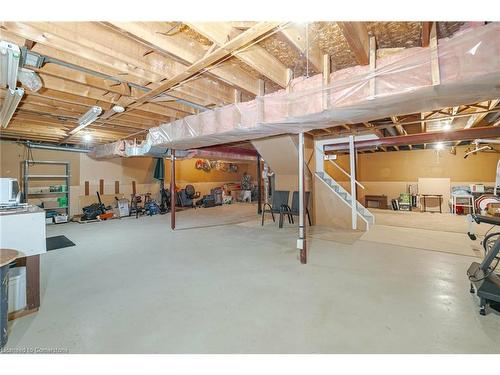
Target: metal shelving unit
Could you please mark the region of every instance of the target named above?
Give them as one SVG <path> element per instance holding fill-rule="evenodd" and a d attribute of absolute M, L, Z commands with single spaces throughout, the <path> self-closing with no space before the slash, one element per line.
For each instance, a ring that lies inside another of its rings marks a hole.
<path fill-rule="evenodd" d="M 50 196 L 65 195 L 67 198 L 67 205 L 53 208 L 44 208 L 44 210 L 64 210 L 68 217 L 70 216 L 70 181 L 71 175 L 70 162 L 62 161 L 46 161 L 24 160 L 23 165 L 23 193 L 25 202 L 28 202 L 30 196 L 34 196 L 38 197 L 45 196 Z M 43 192 L 29 193 L 29 183 L 30 179 L 56 179 L 65 181 L 66 191 L 50 192 Z M 30 174 L 30 167 L 41 164 L 52 165 L 59 165 L 64 167 L 65 174 Z"/>

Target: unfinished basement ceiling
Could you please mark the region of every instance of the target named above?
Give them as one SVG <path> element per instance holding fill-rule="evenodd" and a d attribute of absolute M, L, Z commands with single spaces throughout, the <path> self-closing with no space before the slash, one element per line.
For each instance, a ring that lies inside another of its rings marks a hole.
<path fill-rule="evenodd" d="M 43 88 L 36 93 L 27 90 L 8 126 L 0 130 L 0 138 L 55 143 L 83 144 L 85 134 L 92 134 L 92 145 L 123 139 L 144 139 L 148 129 L 199 112 L 203 106 L 210 109 L 234 102 L 239 91 L 242 101 L 252 100 L 258 93 L 258 80 L 264 80 L 266 95 L 284 87 L 286 68 L 291 69 L 294 77 L 318 74 L 322 68 L 320 56 L 329 53 L 333 71 L 360 64 L 337 22 L 314 22 L 307 24 L 288 23 L 284 30 L 279 28 L 256 38 L 250 44 L 256 43 L 261 51 L 246 60 L 236 53 L 228 55 L 211 66 L 205 67 L 192 77 L 171 88 L 160 98 L 154 98 L 129 109 L 124 114 L 111 114 L 110 118 L 100 119 L 68 138 L 69 132 L 76 128 L 79 118 L 92 106 L 100 106 L 106 114 L 116 104 L 128 107 L 149 90 L 157 88 L 184 71 L 188 66 L 205 58 L 220 46 L 193 28 L 191 23 L 169 22 L 0 22 L 0 39 L 9 41 L 48 58 L 42 67 L 33 69 L 41 76 Z M 421 46 L 423 22 L 365 22 L 363 28 L 377 37 L 378 57 L 393 53 L 399 49 Z M 235 21 L 215 24 L 214 29 L 229 30 L 225 41 L 231 41 L 255 26 L 257 22 Z M 437 22 L 437 33 L 439 38 L 449 37 L 468 25 L 463 22 Z M 300 34 L 309 31 L 309 39 L 300 41 L 308 50 L 300 49 L 286 34 L 286 28 L 294 28 Z M 271 75 L 269 71 L 274 61 L 279 66 Z M 6 90 L 0 88 L 0 98 L 3 102 Z"/>

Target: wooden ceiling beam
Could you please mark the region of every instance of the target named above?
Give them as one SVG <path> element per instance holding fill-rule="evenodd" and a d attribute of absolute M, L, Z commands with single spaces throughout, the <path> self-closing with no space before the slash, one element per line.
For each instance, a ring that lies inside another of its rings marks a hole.
<path fill-rule="evenodd" d="M 52 24 L 48 23 L 36 23 L 26 24 L 17 22 L 2 22 L 1 24 L 7 31 L 5 32 L 10 39 L 17 38 L 16 43 L 25 38 L 36 40 L 37 44 L 33 48 L 33 52 L 54 58 L 104 74 L 116 77 L 135 84 L 148 86 L 160 81 L 167 76 L 176 74 L 183 69 L 183 66 L 162 56 L 142 56 L 145 48 L 132 39 L 124 37 L 115 31 L 109 40 L 102 41 L 94 25 L 87 23 L 77 23 L 82 33 L 66 30 L 63 26 L 69 27 L 67 23 Z M 229 96 L 229 89 L 225 89 L 220 85 L 214 85 L 204 79 L 191 82 L 188 86 L 205 94 L 200 96 L 199 100 L 216 95 L 212 100 L 217 100 L 219 95 L 227 100 Z M 110 29 L 102 27 L 105 35 L 111 33 Z M 95 41 L 100 41 L 106 45 L 99 44 Z M 88 41 L 89 36 L 94 40 Z M 182 91 L 177 95 L 182 96 Z M 112 55 L 106 55 L 106 51 Z"/>
<path fill-rule="evenodd" d="M 101 107 L 105 110 L 110 110 L 112 103 L 97 100 L 65 92 L 44 88 L 42 88 L 38 93 L 29 93 L 30 96 L 42 96 L 46 98 L 54 99 L 60 102 L 74 104 L 79 104 L 88 106 L 92 106 L 96 105 Z M 160 123 L 170 121 L 170 118 L 166 116 L 140 110 L 135 110 L 121 117 L 128 122 L 140 123 L 152 126 L 156 126 Z"/>
<path fill-rule="evenodd" d="M 42 69 L 34 69 L 42 76 L 46 76 L 48 75 L 57 78 L 70 81 L 99 89 L 122 96 L 133 99 L 133 96 L 141 96 L 144 92 L 135 88 L 131 89 L 127 84 L 121 84 L 114 81 L 103 79 L 71 69 L 52 64 L 46 64 Z M 166 103 L 160 103 L 159 105 L 173 110 L 183 112 L 185 115 L 198 113 L 195 109 L 184 104 L 173 101 Z"/>
<path fill-rule="evenodd" d="M 99 102 L 106 102 L 110 104 L 116 104 L 117 102 L 114 97 L 105 91 L 74 82 L 43 74 L 40 74 L 44 84 L 44 88 L 67 93 L 93 99 Z M 138 109 L 160 115 L 165 116 L 167 119 L 171 117 L 179 118 L 184 117 L 185 113 L 167 108 L 159 105 L 158 104 L 146 103 Z M 125 105 L 133 101 L 133 99 L 128 99 L 123 96 Z"/>
<path fill-rule="evenodd" d="M 482 113 L 480 114 L 475 114 L 471 116 L 470 117 L 466 124 L 464 128 L 466 129 L 471 128 L 473 128 L 480 124 L 481 121 L 485 118 L 488 113 Z M 492 110 L 494 108 L 500 103 L 500 99 L 497 99 L 486 102 L 487 108 L 488 110 Z"/>
<path fill-rule="evenodd" d="M 269 79 L 283 88 L 286 86 L 286 71 L 287 67 L 280 62 L 277 58 L 270 54 L 263 48 L 256 44 L 248 48 L 238 52 L 235 57 L 251 67 L 261 74 Z M 216 45 L 221 46 L 228 42 L 233 34 L 234 35 L 235 28 L 232 27 L 230 22 L 200 22 L 196 23 L 187 23 L 188 26 L 211 41 Z"/>
<path fill-rule="evenodd" d="M 164 36 L 165 27 L 164 23 L 154 22 L 107 22 L 108 25 L 134 39 L 163 54 L 173 56 L 183 61 L 185 65 L 178 64 L 175 74 L 168 75 L 171 77 L 186 70 L 186 65 L 191 65 L 204 57 L 206 51 L 202 45 L 195 40 L 184 38 L 180 35 L 170 36 Z M 233 86 L 240 88 L 257 96 L 257 86 L 254 78 L 238 67 L 225 66 L 211 69 L 210 74 Z"/>
<path fill-rule="evenodd" d="M 369 65 L 369 38 L 368 31 L 364 22 L 337 22 L 337 23 L 341 30 L 343 35 L 350 47 L 351 51 L 355 57 L 358 64 L 363 65 Z"/>
<path fill-rule="evenodd" d="M 281 32 L 295 47 L 304 57 L 309 59 L 309 62 L 316 71 L 322 72 L 323 68 L 322 57 L 321 51 L 318 44 L 314 40 L 313 34 L 312 36 L 310 30 L 306 36 L 308 28 L 302 25 L 299 25 L 295 23 L 291 23 L 284 28 Z"/>
<path fill-rule="evenodd" d="M 421 30 L 422 28 L 421 37 L 421 43 L 422 47 L 428 47 L 430 43 L 430 37 L 432 25 L 433 22 L 421 22 Z"/>
<path fill-rule="evenodd" d="M 253 41 L 262 37 L 280 26 L 281 24 L 277 22 L 260 22 L 254 26 L 223 45 L 210 54 L 197 61 L 188 67 L 187 67 L 185 71 L 169 79 L 157 88 L 137 99 L 135 105 L 143 103 L 158 95 L 163 93 L 177 85 L 194 76 L 216 63 L 230 56 Z"/>
<path fill-rule="evenodd" d="M 397 116 L 393 116 L 392 115 L 391 120 L 395 126 L 396 129 L 399 135 L 403 135 L 403 136 L 408 134 L 406 130 L 403 125 L 399 124 L 399 122 Z M 408 144 L 409 149 L 412 150 L 413 148 L 411 144 Z M 396 145 L 395 147 L 399 152 L 399 149 Z"/>

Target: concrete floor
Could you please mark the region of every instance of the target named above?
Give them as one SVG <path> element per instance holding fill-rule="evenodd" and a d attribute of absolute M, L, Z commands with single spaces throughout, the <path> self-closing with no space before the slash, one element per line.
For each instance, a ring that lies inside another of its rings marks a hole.
<path fill-rule="evenodd" d="M 495 311 L 482 318 L 478 313 L 477 301 L 469 292 L 465 271 L 473 258 L 464 256 L 359 240 L 356 235 L 347 231 L 333 231 L 326 241 L 323 230 L 310 238 L 309 265 L 299 265 L 295 248 L 295 227 L 288 226 L 280 231 L 269 219 L 263 229 L 257 219 L 254 204 L 184 211 L 177 216 L 180 230 L 170 232 L 168 215 L 88 224 L 73 223 L 48 227 L 48 236 L 63 234 L 76 243 L 76 247 L 52 251 L 42 256 L 42 306 L 37 314 L 16 320 L 12 325 L 7 348 L 35 347 L 68 349 L 72 353 L 500 353 L 500 316 Z"/>

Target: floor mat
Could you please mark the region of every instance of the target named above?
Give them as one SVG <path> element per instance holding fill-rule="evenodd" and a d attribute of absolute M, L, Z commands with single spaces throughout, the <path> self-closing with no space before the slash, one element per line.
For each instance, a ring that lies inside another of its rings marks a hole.
<path fill-rule="evenodd" d="M 46 238 L 46 243 L 47 251 L 49 251 L 67 247 L 76 246 L 75 243 L 74 243 L 65 236 L 61 235 L 59 236 L 50 237 Z"/>

